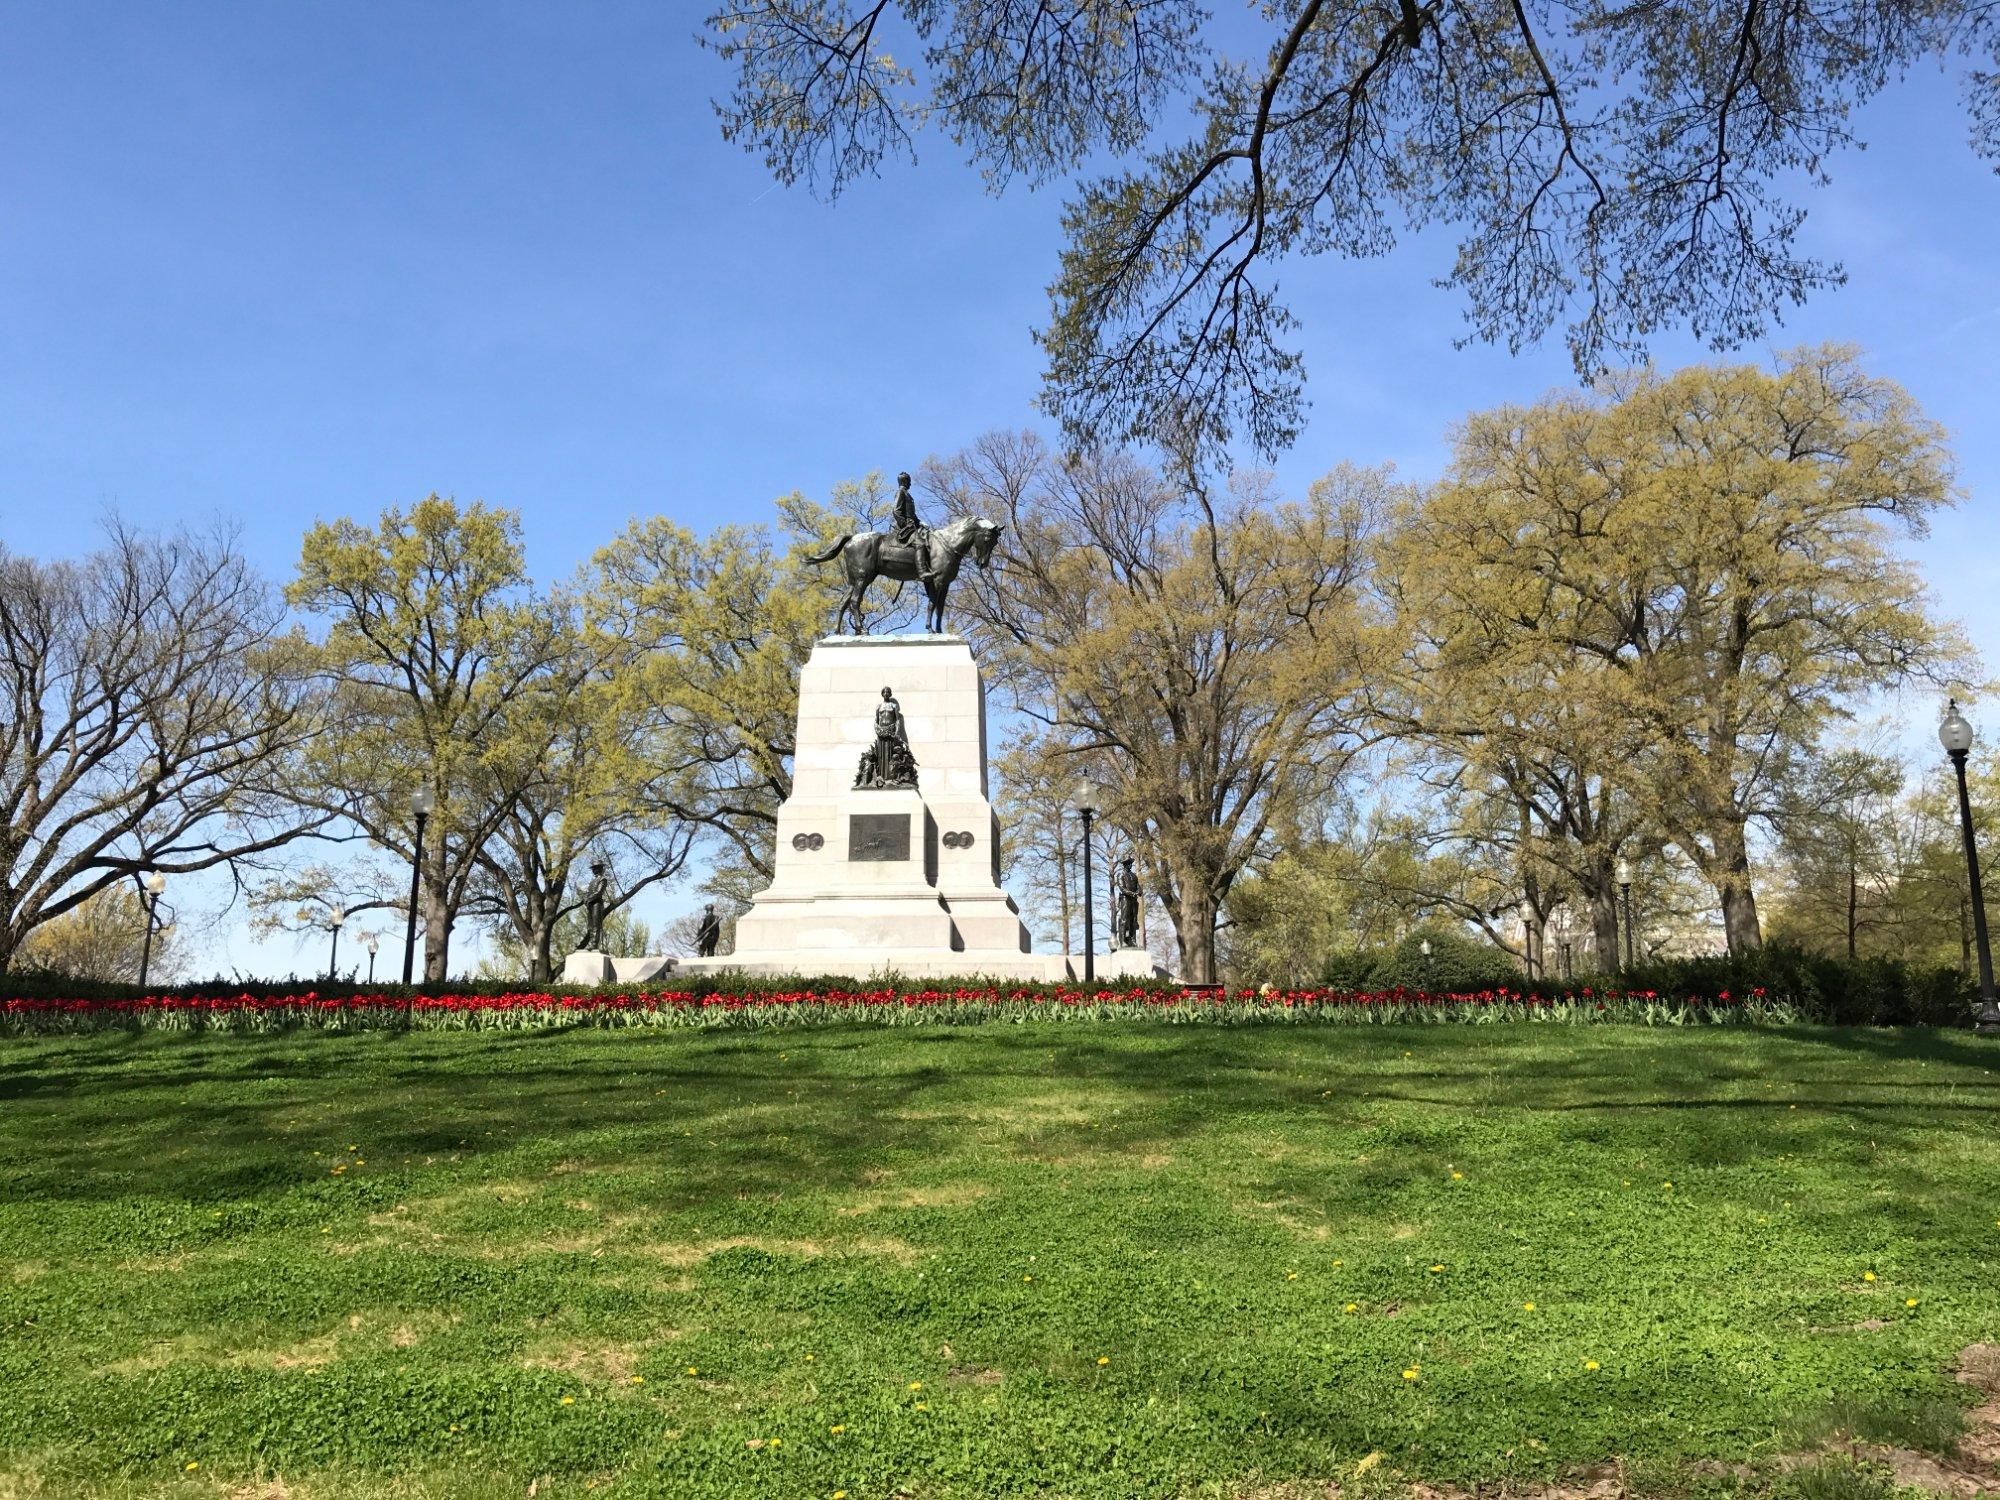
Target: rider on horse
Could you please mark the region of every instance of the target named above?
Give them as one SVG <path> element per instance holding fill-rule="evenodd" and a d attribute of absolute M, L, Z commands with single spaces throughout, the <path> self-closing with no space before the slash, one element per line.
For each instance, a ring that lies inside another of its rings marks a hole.
<path fill-rule="evenodd" d="M 891 535 L 898 544 L 910 546 L 916 554 L 918 579 L 932 579 L 938 576 L 934 563 L 929 528 L 920 523 L 911 491 L 911 477 L 906 471 L 898 474 L 898 492 L 896 497 Z"/>

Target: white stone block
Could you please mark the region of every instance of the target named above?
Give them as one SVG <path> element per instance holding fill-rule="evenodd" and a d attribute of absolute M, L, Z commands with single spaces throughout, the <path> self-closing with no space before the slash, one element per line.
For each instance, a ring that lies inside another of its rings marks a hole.
<path fill-rule="evenodd" d="M 599 952 L 581 950 L 571 953 L 565 957 L 560 983 L 591 986 L 611 982 L 613 978 L 612 965 L 605 955 Z"/>

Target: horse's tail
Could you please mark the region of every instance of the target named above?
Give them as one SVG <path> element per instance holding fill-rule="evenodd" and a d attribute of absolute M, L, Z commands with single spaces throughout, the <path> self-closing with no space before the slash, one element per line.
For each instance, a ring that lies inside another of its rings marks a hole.
<path fill-rule="evenodd" d="M 807 562 L 814 565 L 823 564 L 832 560 L 839 555 L 852 539 L 852 534 L 845 534 L 824 554 L 816 556 L 808 556 Z"/>

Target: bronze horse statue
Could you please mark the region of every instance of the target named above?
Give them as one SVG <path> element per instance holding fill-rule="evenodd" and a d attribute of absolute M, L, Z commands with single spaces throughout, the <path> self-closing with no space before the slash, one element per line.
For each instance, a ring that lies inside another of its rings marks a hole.
<path fill-rule="evenodd" d="M 828 552 L 806 559 L 817 566 L 841 556 L 849 589 L 836 615 L 835 628 L 851 617 L 856 635 L 865 633 L 861 605 L 869 585 L 880 576 L 899 582 L 921 581 L 927 593 L 926 630 L 942 632 L 946 594 L 968 555 L 984 568 L 1004 528 L 976 517 L 960 517 L 930 530 L 934 576 L 920 578 L 917 549 L 895 542 L 889 534 L 873 532 L 852 533 L 842 537 Z"/>

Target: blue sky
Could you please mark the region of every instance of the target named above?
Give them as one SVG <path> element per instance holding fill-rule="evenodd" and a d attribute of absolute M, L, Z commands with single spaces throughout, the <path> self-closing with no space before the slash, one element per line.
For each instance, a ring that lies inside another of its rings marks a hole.
<path fill-rule="evenodd" d="M 1040 367 L 1032 341 L 1054 265 L 1061 191 L 988 197 L 943 141 L 830 206 L 773 184 L 754 159 L 721 141 L 708 100 L 727 86 L 723 66 L 692 41 L 699 5 L 76 4 L 0 8 L 0 539 L 40 556 L 85 550 L 107 508 L 146 524 L 220 515 L 241 523 L 249 551 L 276 578 L 288 577 L 307 524 L 442 492 L 519 508 L 539 576 L 564 574 L 633 516 L 664 512 L 697 527 L 766 516 L 771 498 L 952 449 L 990 427 L 1031 423 Z M 1809 194 L 1808 248 L 1848 264 L 1849 284 L 1794 312 L 1772 344 L 1851 340 L 1953 432 L 1968 498 L 1916 551 L 1941 605 L 2000 663 L 2000 450 L 1993 353 L 2000 330 L 2000 178 L 1970 153 L 1954 88 L 1930 70 L 1880 99 L 1858 122 L 1871 149 L 1839 158 L 1832 187 Z M 1314 411 L 1303 441 L 1276 466 L 1294 490 L 1338 461 L 1395 462 L 1409 478 L 1435 474 L 1455 418 L 1569 382 L 1563 350 L 1454 349 L 1460 304 L 1430 283 L 1450 266 L 1450 236 L 1429 234 L 1377 263 L 1295 262 L 1280 283 L 1301 318 Z M 1668 365 L 1704 356 L 1688 340 L 1663 339 L 1655 352 Z"/>

